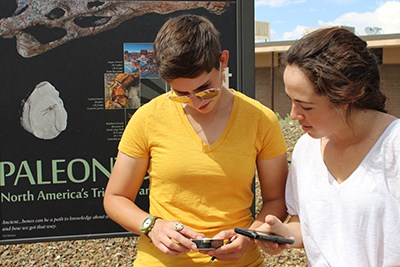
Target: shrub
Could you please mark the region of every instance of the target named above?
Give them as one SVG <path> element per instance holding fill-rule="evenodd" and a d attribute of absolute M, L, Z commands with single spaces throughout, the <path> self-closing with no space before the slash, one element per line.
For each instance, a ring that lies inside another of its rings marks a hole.
<path fill-rule="evenodd" d="M 282 117 L 278 112 L 277 115 L 287 144 L 287 156 L 289 161 L 290 161 L 292 153 L 294 146 L 297 141 L 304 133 L 304 132 L 301 128 L 298 121 L 296 120 L 292 120 L 289 115 L 286 115 L 286 117 Z"/>

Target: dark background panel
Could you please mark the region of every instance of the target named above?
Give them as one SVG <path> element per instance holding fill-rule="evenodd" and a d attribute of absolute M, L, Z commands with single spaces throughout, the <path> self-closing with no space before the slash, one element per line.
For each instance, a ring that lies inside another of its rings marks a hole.
<path fill-rule="evenodd" d="M 171 13 L 166 15 L 148 14 L 125 21 L 116 28 L 95 35 L 74 40 L 32 58 L 25 58 L 17 53 L 15 39 L 7 39 L 0 37 L 0 75 L 1 79 L 0 94 L 0 161 L 3 167 L 0 172 L 7 175 L 10 163 L 15 167 L 14 175 L 5 178 L 5 186 L 0 186 L 1 202 L 0 212 L 1 232 L 0 243 L 31 242 L 59 239 L 84 238 L 108 235 L 126 234 L 126 231 L 104 216 L 101 193 L 108 181 L 107 171 L 111 171 L 119 140 L 113 139 L 109 123 L 125 125 L 135 110 L 116 110 L 92 109 L 94 98 L 104 100 L 104 73 L 112 71 L 112 62 L 123 62 L 123 43 L 152 43 L 161 25 L 170 17 L 189 12 L 205 16 L 212 20 L 221 33 L 223 49 L 230 50 L 230 86 L 241 91 L 242 80 L 238 79 L 239 47 L 243 41 L 238 30 L 238 6 L 235 1 L 230 1 L 230 7 L 221 15 L 215 15 L 202 8 Z M 41 140 L 23 129 L 20 122 L 22 103 L 39 82 L 48 81 L 58 90 L 68 115 L 67 129 L 53 140 Z M 150 80 L 142 79 L 141 84 L 142 105 L 162 92 L 162 83 L 159 79 Z M 10 16 L 16 1 L 0 1 L 0 17 Z M 146 192 L 149 180 L 145 180 L 142 188 L 144 193 L 137 197 L 136 203 L 145 210 L 149 207 Z M 37 199 L 40 194 L 50 196 L 60 194 L 65 195 L 58 199 Z M 55 228 L 39 228 L 44 225 L 52 225 L 51 220 L 58 220 Z M 35 200 L 30 199 L 29 195 L 35 195 Z M 9 231 L 10 227 L 16 227 L 15 231 Z M 106 173 L 98 169 L 99 164 Z M 18 172 L 19 181 L 15 181 Z M 57 175 L 56 181 L 51 180 Z"/>

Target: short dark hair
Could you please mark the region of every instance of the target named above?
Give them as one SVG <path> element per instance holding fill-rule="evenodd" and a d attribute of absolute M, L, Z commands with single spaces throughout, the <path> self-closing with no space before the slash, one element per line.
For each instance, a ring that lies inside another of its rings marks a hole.
<path fill-rule="evenodd" d="M 379 67 L 376 56 L 367 48 L 367 43 L 363 40 L 345 28 L 337 27 L 331 27 L 317 30 L 308 34 L 297 41 L 292 45 L 282 58 L 284 65 L 296 65 L 301 69 L 313 84 L 317 94 L 325 96 L 335 105 L 348 104 L 348 116 L 353 108 L 378 110 L 386 113 L 385 105 L 387 98 L 380 89 L 380 80 Z"/>
<path fill-rule="evenodd" d="M 160 75 L 163 80 L 168 81 L 178 78 L 194 78 L 198 76 L 204 71 L 211 72 L 213 68 L 219 69 L 221 48 L 220 39 L 220 35 L 218 31 L 210 21 L 204 17 L 190 14 L 183 15 L 171 18 L 162 26 L 155 39 L 154 46 L 156 62 Z"/>

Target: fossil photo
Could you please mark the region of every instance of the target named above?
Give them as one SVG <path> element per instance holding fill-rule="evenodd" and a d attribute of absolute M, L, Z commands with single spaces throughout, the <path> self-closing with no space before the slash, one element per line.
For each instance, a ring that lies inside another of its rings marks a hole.
<path fill-rule="evenodd" d="M 63 102 L 59 96 L 59 92 L 48 82 L 46 81 L 38 84 L 28 98 L 23 101 L 21 116 L 21 124 L 24 129 L 38 138 L 47 140 L 56 138 L 60 133 L 66 129 L 67 125 L 67 113 L 64 107 Z"/>
<path fill-rule="evenodd" d="M 107 30 L 115 28 L 123 22 L 132 18 L 141 16 L 149 13 L 168 14 L 176 11 L 203 8 L 212 13 L 218 14 L 222 14 L 230 3 L 223 1 L 219 2 L 207 1 L 115 1 L 99 0 L 95 1 L 73 0 L 19 0 L 17 3 L 17 8 L 11 16 L 0 19 L 0 35 L 4 38 L 16 38 L 16 48 L 21 56 L 28 58 L 36 56 L 70 41 L 87 36 L 91 36 Z"/>

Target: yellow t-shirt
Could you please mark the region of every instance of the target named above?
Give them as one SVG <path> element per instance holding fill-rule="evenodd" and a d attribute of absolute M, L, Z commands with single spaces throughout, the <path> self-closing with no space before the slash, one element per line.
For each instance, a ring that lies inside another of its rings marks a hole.
<path fill-rule="evenodd" d="M 216 142 L 210 145 L 205 144 L 192 127 L 185 114 L 181 104 L 171 101 L 164 95 L 155 98 L 137 110 L 130 120 L 125 130 L 119 146 L 120 151 L 132 157 L 141 158 L 149 158 L 148 172 L 150 181 L 150 213 L 166 220 L 178 221 L 198 232 L 204 233 L 206 237 L 212 237 L 220 231 L 240 227 L 249 227 L 253 220 L 250 209 L 253 200 L 252 183 L 256 168 L 256 159 L 269 159 L 285 153 L 286 146 L 278 120 L 272 111 L 255 100 L 248 97 L 241 93 L 232 90 L 235 95 L 231 114 L 225 130 Z M 147 238 L 143 237 L 139 241 L 137 257 L 133 266 L 202 266 L 209 266 L 210 256 L 193 251 L 179 256 L 169 256 L 158 250 Z M 215 261 L 214 266 L 262 266 L 263 259 L 257 247 L 253 246 L 240 260 L 235 262 Z"/>

